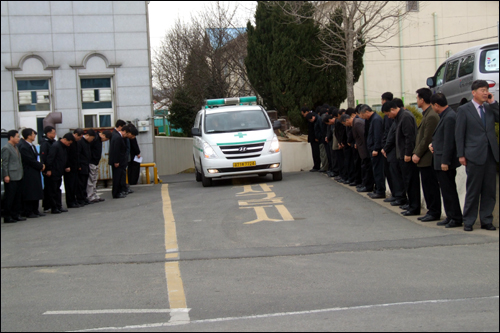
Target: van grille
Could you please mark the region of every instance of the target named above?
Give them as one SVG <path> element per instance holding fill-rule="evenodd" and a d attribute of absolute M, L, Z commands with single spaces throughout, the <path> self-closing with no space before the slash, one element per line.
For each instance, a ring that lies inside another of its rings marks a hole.
<path fill-rule="evenodd" d="M 261 155 L 255 153 L 259 153 L 263 150 L 265 142 L 260 143 L 243 145 L 219 146 L 219 147 L 224 154 L 225 154 L 228 159 L 242 158 L 249 157 L 257 157 Z"/>

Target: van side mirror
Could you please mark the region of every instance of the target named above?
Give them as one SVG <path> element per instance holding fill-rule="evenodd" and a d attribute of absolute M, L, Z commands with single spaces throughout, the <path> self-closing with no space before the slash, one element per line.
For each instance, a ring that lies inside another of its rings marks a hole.
<path fill-rule="evenodd" d="M 279 121 L 274 121 L 273 124 L 273 129 L 275 130 L 277 129 L 281 129 L 281 122 Z"/>
<path fill-rule="evenodd" d="M 196 127 L 192 128 L 191 132 L 193 137 L 196 136 L 201 136 L 202 134 L 200 129 L 198 128 L 194 128 Z"/>
<path fill-rule="evenodd" d="M 435 86 L 434 79 L 433 77 L 429 77 L 426 82 L 427 85 L 431 88 Z"/>

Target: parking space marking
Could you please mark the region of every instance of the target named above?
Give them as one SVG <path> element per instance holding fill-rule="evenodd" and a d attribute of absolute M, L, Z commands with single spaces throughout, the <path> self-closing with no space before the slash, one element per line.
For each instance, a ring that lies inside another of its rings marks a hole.
<path fill-rule="evenodd" d="M 179 266 L 179 249 L 177 239 L 175 221 L 171 204 L 171 201 L 168 189 L 168 184 L 164 184 L 161 189 L 162 195 L 165 232 L 165 259 L 170 260 L 165 263 L 165 272 L 170 309 L 179 311 L 172 311 L 170 323 L 184 324 L 190 321 L 183 284 Z"/>
<path fill-rule="evenodd" d="M 246 224 L 253 224 L 261 222 L 273 222 L 294 221 L 293 217 L 283 203 L 283 197 L 276 197 L 276 195 L 271 189 L 274 185 L 262 184 L 257 185 L 263 190 L 254 190 L 251 185 L 246 185 L 234 187 L 243 187 L 243 191 L 236 194 L 237 198 L 244 197 L 250 197 L 238 201 L 239 209 L 254 209 L 257 218 L 253 220 L 243 223 Z M 269 218 L 265 209 L 274 207 L 282 217 L 282 219 L 277 219 Z M 257 195 L 265 195 L 261 198 L 256 198 Z"/>

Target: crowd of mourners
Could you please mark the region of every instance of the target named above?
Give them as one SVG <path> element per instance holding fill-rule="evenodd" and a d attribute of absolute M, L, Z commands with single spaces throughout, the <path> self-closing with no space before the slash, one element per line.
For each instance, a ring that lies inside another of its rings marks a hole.
<path fill-rule="evenodd" d="M 113 130 L 96 131 L 92 129 L 84 130 L 79 128 L 56 139 L 56 129 L 52 126 L 45 126 L 39 152 L 35 144 L 37 133 L 33 128 L 25 128 L 20 133 L 16 130 L 8 131 L 8 143 L 1 149 L 2 165 L 2 176 L 5 188 L 5 198 L 2 204 L 4 223 L 13 223 L 31 218 L 44 217 L 45 213 L 58 214 L 67 212 L 72 208 L 79 208 L 106 200 L 98 195 L 97 188 L 99 165 L 102 155 L 103 143 L 110 140 L 108 163 L 112 170 L 113 186 L 112 190 L 113 198 L 125 198 L 128 194 L 133 193 L 129 186 L 137 184 L 140 171 L 140 163 L 134 161 L 135 157 L 140 158 L 140 151 L 136 138 L 139 130 L 132 124 L 119 119 Z M 61 189 L 64 181 L 66 208 L 63 207 Z M 42 201 L 43 211 L 40 211 L 40 201 Z M 128 185 L 126 180 L 128 170 Z"/>
<path fill-rule="evenodd" d="M 381 95 L 383 117 L 367 105 L 358 105 L 354 108 L 340 109 L 326 105 L 318 107 L 313 111 L 306 106 L 301 109 L 302 115 L 309 123 L 308 141 L 311 145 L 314 167 L 309 171 L 325 173 L 340 183 L 356 187 L 358 192 L 366 192 L 370 198 L 383 200 L 401 208 L 404 216 L 424 215 L 418 218 L 423 222 L 439 221 L 438 225 L 448 228 L 463 227 L 465 231 L 472 231 L 479 212 L 481 229 L 496 230 L 492 223 L 496 197 L 496 172 L 499 155 L 495 126 L 499 121 L 498 103 L 490 93 L 488 81 L 478 80 L 471 85 L 473 99 L 454 110 L 449 106 L 445 95 L 441 93 L 433 94 L 429 88 L 417 89 L 417 105 L 422 111 L 422 120 L 418 126 L 414 114 L 405 108 L 402 100 L 387 92 Z M 460 204 L 456 183 L 456 169 L 464 165 L 467 174 L 466 195 L 463 211 Z M 426 214 L 421 214 L 421 187 L 427 208 Z M 392 196 L 386 198 L 386 179 Z M 441 220 L 442 199 L 446 218 Z"/>

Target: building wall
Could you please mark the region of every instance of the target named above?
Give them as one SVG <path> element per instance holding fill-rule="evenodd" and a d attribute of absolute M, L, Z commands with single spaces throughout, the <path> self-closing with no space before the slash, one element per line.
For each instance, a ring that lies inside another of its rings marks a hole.
<path fill-rule="evenodd" d="M 373 47 L 366 47 L 364 66 L 364 71 L 355 87 L 355 99 L 360 103 L 365 103 L 371 105 L 380 104 L 380 97 L 383 92 L 390 91 L 397 97 L 403 96 L 406 104 L 416 103 L 416 90 L 426 86 L 426 79 L 434 74 L 440 64 L 453 54 L 473 46 L 491 43 L 498 43 L 497 23 L 499 19 L 499 1 L 419 1 L 419 12 L 412 12 L 402 24 L 396 35 L 382 44 L 379 50 Z M 420 45 L 432 45 L 436 44 L 459 43 L 450 45 L 438 45 L 436 58 L 436 47 L 432 46 L 403 48 L 401 54 L 399 46 Z M 435 36 L 435 21 L 437 27 Z M 493 37 L 483 40 L 479 40 L 487 37 Z M 390 49 L 386 46 L 396 46 Z"/>
<path fill-rule="evenodd" d="M 146 121 L 153 115 L 152 106 L 151 80 L 147 1 L 1 1 L 1 111 L 2 129 L 8 130 L 13 128 L 32 127 L 36 129 L 36 118 L 45 116 L 48 112 L 18 112 L 17 79 L 50 79 L 50 111 L 62 112 L 63 122 L 55 127 L 59 136 L 73 128 L 84 127 L 84 114 L 89 111 L 82 108 L 81 78 L 111 78 L 112 100 L 112 126 L 117 119 Z M 149 131 L 139 134 L 138 139 L 145 162 L 154 161 L 154 126 L 151 120 Z"/>

